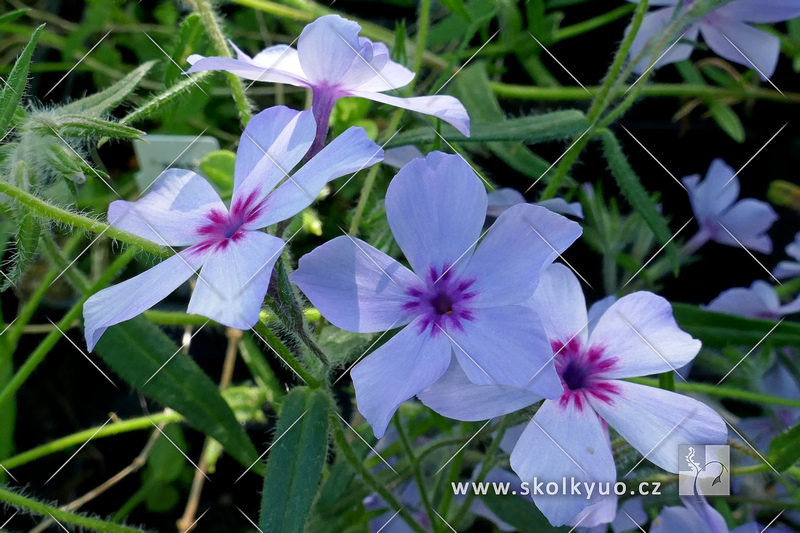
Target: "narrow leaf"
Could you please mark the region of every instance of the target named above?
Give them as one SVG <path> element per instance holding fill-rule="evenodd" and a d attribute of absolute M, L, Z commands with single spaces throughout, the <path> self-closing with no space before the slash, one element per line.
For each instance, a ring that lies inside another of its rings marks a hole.
<path fill-rule="evenodd" d="M 297 386 L 287 395 L 275 435 L 276 440 L 269 455 L 264 487 L 261 513 L 260 530 L 272 533 L 302 533 L 320 480 L 328 448 L 328 400 L 323 390 Z"/>
<path fill-rule="evenodd" d="M 40 25 L 33 33 L 28 43 L 25 47 L 15 63 L 6 81 L 5 86 L 0 94 L 0 134 L 4 134 L 8 129 L 23 95 L 26 87 L 31 58 L 35 46 L 44 25 Z"/>
<path fill-rule="evenodd" d="M 23 8 L 24 9 L 19 9 L 0 15 L 0 24 L 7 24 L 27 13 L 31 9 Z"/>
<path fill-rule="evenodd" d="M 666 246 L 666 253 L 676 274 L 680 267 L 680 259 L 675 245 L 672 239 L 673 235 L 670 229 L 658 211 L 656 204 L 641 183 L 639 178 L 632 169 L 620 146 L 619 142 L 611 131 L 606 130 L 603 135 L 603 141 L 604 153 L 619 187 L 633 208 L 644 220 L 653 232 L 659 243 Z"/>
<path fill-rule="evenodd" d="M 182 414 L 188 423 L 221 443 L 227 452 L 244 466 L 249 467 L 257 460 L 258 455 L 254 446 L 219 391 L 217 387 L 189 356 L 185 354 L 156 326 L 141 316 L 107 329 L 95 350 L 109 366 L 127 382 L 157 402 Z"/>
<path fill-rule="evenodd" d="M 119 139 L 138 139 L 145 133 L 133 127 L 120 124 L 116 122 L 86 115 L 72 114 L 60 114 L 46 122 L 36 120 L 34 128 L 45 134 L 52 134 L 51 127 L 63 136 L 99 138 L 104 137 Z"/>
<path fill-rule="evenodd" d="M 100 116 L 113 109 L 127 97 L 131 94 L 140 82 L 147 74 L 156 63 L 156 61 L 148 61 L 132 71 L 108 88 L 92 95 L 75 101 L 60 108 L 60 111 L 64 113 L 72 113 L 87 114 L 96 117 Z"/>
<path fill-rule="evenodd" d="M 783 321 L 776 328 L 776 322 L 769 320 L 754 319 L 708 311 L 692 305 L 675 303 L 673 309 L 675 318 L 681 328 L 702 341 L 706 347 L 746 346 L 751 348 L 763 340 L 774 347 L 791 346 L 800 345 L 800 323 L 787 321 Z"/>
<path fill-rule="evenodd" d="M 743 143 L 745 139 L 745 132 L 744 127 L 737 113 L 727 105 L 718 101 L 709 102 L 709 110 L 712 117 L 722 130 L 730 136 L 734 140 L 739 143 Z"/>
<path fill-rule="evenodd" d="M 800 458 L 800 424 L 798 424 L 774 437 L 769 446 L 770 462 L 775 469 L 781 472 L 788 469 L 796 463 Z"/>
<path fill-rule="evenodd" d="M 440 0 L 440 3 L 445 7 L 452 13 L 456 15 L 469 22 L 471 18 L 468 12 L 465 7 L 463 0 Z"/>

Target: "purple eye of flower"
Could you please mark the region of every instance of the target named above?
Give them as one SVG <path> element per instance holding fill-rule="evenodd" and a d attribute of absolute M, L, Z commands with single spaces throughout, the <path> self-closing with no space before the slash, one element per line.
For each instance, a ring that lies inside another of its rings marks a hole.
<path fill-rule="evenodd" d="M 407 289 L 407 293 L 412 299 L 403 305 L 403 309 L 412 314 L 425 317 L 420 324 L 421 332 L 431 328 L 431 335 L 437 335 L 440 328 L 445 329 L 449 326 L 459 331 L 463 330 L 463 322 L 475 320 L 469 303 L 478 293 L 469 290 L 476 281 L 472 279 L 460 279 L 455 276 L 448 265 L 444 265 L 440 271 L 434 267 L 430 267 L 424 287 L 412 287 Z"/>
<path fill-rule="evenodd" d="M 566 344 L 555 340 L 551 343 L 555 356 L 556 369 L 565 387 L 564 393 L 560 399 L 561 406 L 566 406 L 573 400 L 578 410 L 583 408 L 586 393 L 597 399 L 609 403 L 612 396 L 618 393 L 617 387 L 611 382 L 601 377 L 615 366 L 616 359 L 612 357 L 604 357 L 604 349 L 597 347 L 584 348 L 579 340 L 573 339 Z"/>

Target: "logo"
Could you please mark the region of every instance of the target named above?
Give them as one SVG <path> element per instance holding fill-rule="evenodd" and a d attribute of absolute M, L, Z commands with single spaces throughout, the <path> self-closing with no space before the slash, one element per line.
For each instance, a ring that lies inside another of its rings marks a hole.
<path fill-rule="evenodd" d="M 709 496 L 730 496 L 730 449 L 728 445 L 679 445 L 679 495 L 688 496 L 704 495 Z"/>

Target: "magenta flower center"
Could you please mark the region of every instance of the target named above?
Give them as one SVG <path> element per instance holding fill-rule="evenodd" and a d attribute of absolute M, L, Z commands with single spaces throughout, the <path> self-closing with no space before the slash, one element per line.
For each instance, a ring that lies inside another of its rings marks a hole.
<path fill-rule="evenodd" d="M 249 222 L 255 219 L 267 206 L 268 198 L 258 201 L 259 191 L 256 189 L 244 197 L 236 198 L 231 206 L 230 212 L 215 209 L 209 212 L 206 216 L 207 223 L 197 228 L 197 232 L 203 239 L 198 246 L 201 251 L 214 247 L 218 250 L 226 249 L 229 238 L 235 242 L 243 236 L 242 227 Z"/>
<path fill-rule="evenodd" d="M 462 332 L 464 323 L 474 320 L 471 303 L 477 293 L 469 289 L 475 283 L 475 279 L 459 278 L 453 273 L 447 264 L 440 270 L 435 267 L 430 268 L 426 277 L 424 285 L 409 288 L 406 292 L 411 299 L 403 305 L 403 309 L 413 315 L 423 317 L 420 323 L 421 332 L 428 330 L 432 336 L 438 335 L 440 331 L 452 328 Z"/>
<path fill-rule="evenodd" d="M 555 367 L 564 387 L 564 392 L 558 400 L 561 406 L 566 407 L 572 401 L 578 409 L 582 411 L 588 396 L 609 403 L 618 392 L 617 386 L 605 376 L 616 364 L 616 359 L 607 355 L 602 347 L 595 346 L 583 347 L 581 342 L 575 337 L 566 344 L 559 341 L 551 341 L 551 345 L 555 354 Z"/>

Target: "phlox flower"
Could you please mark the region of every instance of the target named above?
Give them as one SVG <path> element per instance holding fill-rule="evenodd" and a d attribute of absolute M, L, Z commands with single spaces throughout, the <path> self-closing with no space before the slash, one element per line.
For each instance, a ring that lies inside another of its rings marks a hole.
<path fill-rule="evenodd" d="M 763 78 L 770 78 L 774 73 L 780 54 L 780 42 L 778 37 L 752 26 L 751 23 L 775 23 L 789 20 L 800 16 L 800 4 L 794 0 L 736 0 L 711 11 L 688 27 L 684 36 L 685 40 L 696 41 L 700 33 L 708 47 L 721 57 L 749 68 L 755 67 Z M 686 12 L 696 0 L 653 0 L 650 5 L 665 7 L 652 11 L 645 16 L 631 47 L 629 58 L 636 58 L 648 44 L 653 44 L 660 39 L 660 35 L 670 24 L 682 5 L 681 14 Z M 678 43 L 674 46 L 657 61 L 654 68 L 689 58 L 694 48 L 691 44 Z M 647 57 L 636 64 L 635 71 L 641 75 L 648 67 L 652 57 Z"/>
<path fill-rule="evenodd" d="M 709 241 L 732 246 L 742 246 L 750 250 L 768 254 L 772 252 L 772 241 L 766 233 L 779 217 L 772 207 L 764 202 L 750 198 L 738 200 L 740 186 L 734 170 L 721 159 L 715 159 L 711 164 L 705 177 L 702 181 L 699 174 L 683 177 L 682 182 L 687 190 L 694 215 L 699 225 L 699 231 L 686 245 L 685 252 L 694 252 Z"/>
<path fill-rule="evenodd" d="M 110 224 L 162 245 L 186 248 L 141 274 L 91 296 L 84 305 L 85 335 L 89 350 L 93 348 L 106 328 L 134 317 L 156 304 L 199 271 L 197 284 L 188 306 L 188 312 L 202 315 L 233 328 L 247 329 L 257 322 L 273 266 L 284 246 L 284 240 L 258 230 L 294 216 L 312 203 L 329 180 L 379 162 L 383 151 L 368 138 L 362 128 L 349 128 L 292 175 L 287 175 L 309 150 L 315 135 L 315 121 L 310 111 L 299 112 L 283 107 L 272 107 L 256 115 L 248 124 L 241 139 L 235 163 L 234 188 L 230 209 L 226 206 L 208 181 L 189 170 L 172 169 L 163 173 L 154 184 L 152 191 L 135 201 L 117 200 L 109 205 L 108 218 Z"/>
<path fill-rule="evenodd" d="M 449 123 L 465 135 L 469 135 L 469 117 L 463 105 L 454 96 L 440 95 L 403 98 L 385 93 L 408 85 L 416 75 L 403 66 L 391 60 L 388 46 L 359 35 L 360 25 L 336 15 L 326 15 L 307 25 L 301 33 L 296 50 L 284 44 L 268 47 L 252 58 L 233 45 L 238 58 L 206 57 L 195 54 L 187 59 L 192 66 L 187 73 L 211 70 L 226 71 L 250 80 L 288 84 L 312 89 L 312 108 L 317 124 L 317 137 L 312 153 L 324 144 L 331 110 L 338 99 L 347 96 L 356 96 L 437 117 Z"/>
<path fill-rule="evenodd" d="M 544 401 L 513 447 L 510 459 L 512 469 L 533 487 L 537 482 L 571 483 L 595 482 L 614 485 L 616 473 L 606 422 L 652 463 L 673 473 L 678 471 L 678 446 L 685 443 L 721 444 L 726 442 L 727 430 L 724 422 L 716 412 L 696 400 L 665 390 L 632 383 L 622 379 L 670 371 L 692 361 L 702 344 L 680 329 L 674 320 L 669 302 L 653 293 L 638 292 L 620 298 L 606 310 L 591 329 L 583 295 L 577 278 L 565 265 L 553 264 L 544 271 L 535 293 L 527 303 L 541 316 L 554 355 L 555 365 L 563 386 L 563 395 Z M 507 414 L 540 401 L 534 392 L 509 384 L 474 384 L 469 381 L 459 367 L 452 364 L 443 378 L 417 395 L 422 402 L 444 416 L 461 420 L 477 421 Z M 531 489 L 534 502 L 553 525 L 564 525 L 586 507 L 601 500 L 607 494 L 579 495 L 535 495 Z"/>
<path fill-rule="evenodd" d="M 519 305 L 535 291 L 540 271 L 581 235 L 581 226 L 544 208 L 527 205 L 514 206 L 501 215 L 481 239 L 488 199 L 481 180 L 460 156 L 435 152 L 407 164 L 390 183 L 384 202 L 389 226 L 411 269 L 357 238 L 340 235 L 301 258 L 291 279 L 325 318 L 340 329 L 367 334 L 406 326 L 352 369 L 358 407 L 380 439 L 397 407 L 442 376 L 452 361 L 475 383 L 510 383 L 537 391 L 541 396 L 554 397 L 562 394 L 546 335 L 535 312 Z"/>
<path fill-rule="evenodd" d="M 527 202 L 523 195 L 517 190 L 510 188 L 502 188 L 489 193 L 488 215 L 495 217 L 499 215 L 511 206 Z M 548 208 L 554 212 L 572 216 L 582 219 L 584 218 L 582 205 L 578 202 L 568 202 L 560 198 L 554 198 L 542 201 L 533 204 Z"/>
<path fill-rule="evenodd" d="M 572 526 L 577 533 L 607 533 L 609 525 L 614 533 L 626 533 L 632 531 L 639 531 L 648 521 L 648 516 L 643 507 L 641 499 L 637 497 L 628 499 L 619 506 L 619 497 L 613 491 L 602 500 L 587 507 L 569 521 L 568 525 Z"/>
<path fill-rule="evenodd" d="M 795 261 L 790 261 L 784 260 L 779 262 L 776 266 L 773 273 L 776 278 L 781 279 L 796 277 L 800 276 L 800 233 L 795 235 L 793 242 L 787 245 L 785 249 L 786 254 L 790 256 Z"/>
<path fill-rule="evenodd" d="M 680 533 L 697 532 L 720 533 L 781 533 L 790 531 L 780 525 L 764 528 L 754 521 L 749 522 L 730 530 L 727 525 L 725 520 L 721 513 L 708 504 L 707 500 L 702 496 L 681 497 L 684 506 L 670 506 L 664 507 L 651 526 L 650 533 Z"/>
<path fill-rule="evenodd" d="M 789 303 L 783 305 L 773 286 L 762 280 L 757 280 L 748 287 L 737 287 L 724 291 L 707 305 L 707 310 L 752 318 L 776 320 L 786 315 L 800 312 L 800 297 Z"/>

